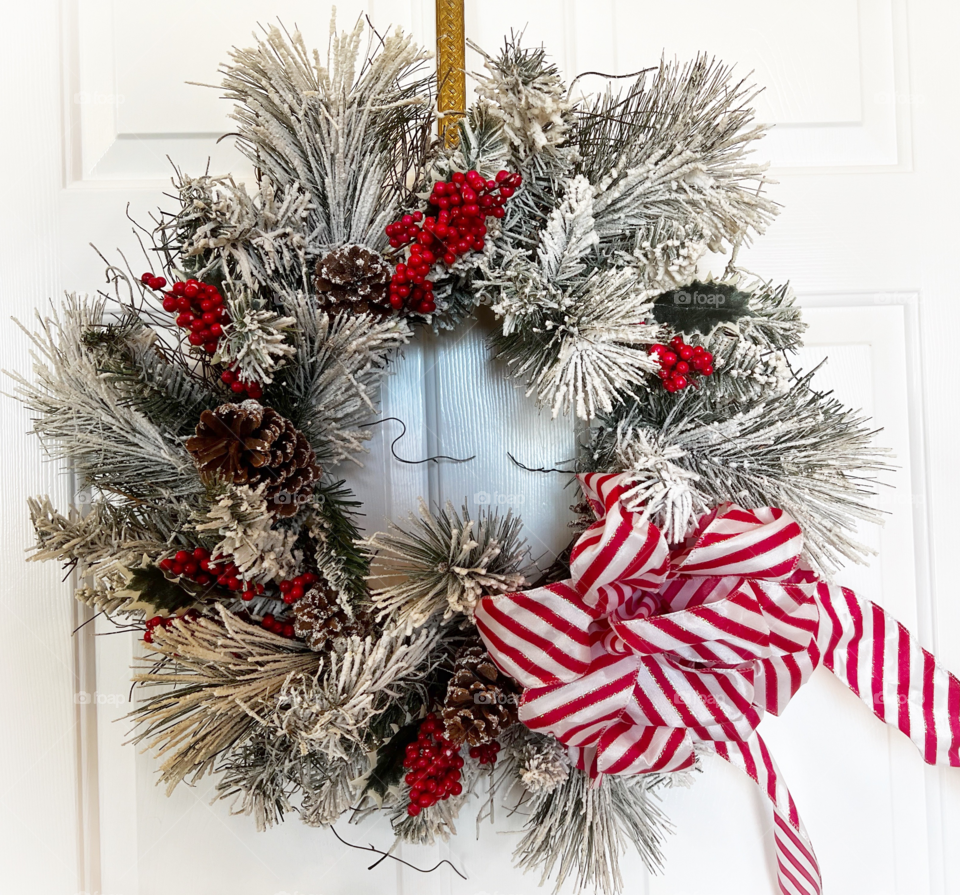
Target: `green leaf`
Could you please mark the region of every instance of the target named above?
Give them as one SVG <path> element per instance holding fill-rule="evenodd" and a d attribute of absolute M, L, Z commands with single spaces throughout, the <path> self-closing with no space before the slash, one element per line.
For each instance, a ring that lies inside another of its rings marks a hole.
<path fill-rule="evenodd" d="M 708 334 L 717 326 L 724 323 L 733 323 L 744 317 L 757 316 L 749 306 L 751 294 L 739 291 L 732 285 L 720 283 L 707 283 L 696 281 L 685 288 L 664 293 L 654 301 L 653 314 L 657 322 L 671 327 L 675 332 Z"/>
<path fill-rule="evenodd" d="M 379 803 L 386 796 L 389 789 L 398 786 L 403 775 L 403 765 L 406 746 L 417 739 L 418 730 L 422 720 L 418 719 L 400 728 L 396 734 L 377 751 L 377 762 L 370 774 L 361 796 L 372 795 Z"/>
<path fill-rule="evenodd" d="M 156 565 L 134 570 L 130 579 L 121 593 L 136 599 L 135 608 L 151 609 L 160 612 L 173 613 L 191 606 L 197 602 L 197 595 L 190 592 L 176 582 L 167 578 Z"/>

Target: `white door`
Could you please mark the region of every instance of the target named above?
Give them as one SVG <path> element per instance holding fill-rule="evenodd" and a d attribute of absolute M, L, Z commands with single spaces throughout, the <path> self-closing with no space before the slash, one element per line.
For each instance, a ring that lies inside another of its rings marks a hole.
<path fill-rule="evenodd" d="M 889 514 L 885 528 L 862 533 L 879 551 L 870 567 L 846 570 L 842 579 L 904 621 L 948 666 L 960 671 L 960 603 L 954 583 L 960 479 L 955 471 L 958 395 L 953 337 L 960 329 L 953 251 L 958 242 L 960 104 L 952 69 L 960 27 L 960 8 L 946 0 L 673 0 L 479 0 L 467 3 L 467 35 L 490 49 L 526 25 L 526 42 L 545 42 L 563 71 L 630 72 L 657 62 L 662 51 L 685 59 L 706 48 L 764 85 L 759 117 L 778 126 L 758 150 L 773 164 L 771 193 L 785 208 L 766 236 L 740 255 L 743 266 L 776 281 L 792 280 L 811 324 L 804 365 L 831 358 L 819 381 L 874 416 L 899 465 L 880 501 Z M 47 492 L 64 507 L 70 500 L 70 480 L 42 461 L 25 412 L 5 399 L 2 432 L 3 596 L 0 602 L 0 673 L 6 699 L 0 748 L 0 890 L 25 893 L 131 895 L 333 895 L 382 892 L 464 895 L 534 892 L 539 881 L 511 868 L 509 821 L 479 828 L 465 815 L 456 841 L 434 848 L 402 848 L 401 857 L 425 869 L 446 857 L 469 878 L 462 880 L 446 865 L 427 876 L 389 860 L 368 871 L 376 856 L 342 847 L 331 834 L 290 822 L 265 834 L 209 799 L 211 783 L 166 797 L 154 784 L 153 760 L 123 744 L 133 637 L 90 626 L 70 637 L 83 618 L 54 567 L 25 566 L 27 495 Z M 295 22 L 316 47 L 325 45 L 329 10 L 317 2 L 40 0 L 5 6 L 0 65 L 4 118 L 0 290 L 4 309 L 24 319 L 64 289 L 93 290 L 102 282 L 102 265 L 87 246 L 137 248 L 123 211 L 143 220 L 170 181 L 167 154 L 185 171 L 243 169 L 238 156 L 216 137 L 230 128 L 217 91 L 184 85 L 186 80 L 217 83 L 216 65 L 262 21 Z M 927 769 L 905 737 L 885 729 L 830 674 L 818 672 L 781 719 L 767 719 L 763 729 L 793 790 L 821 861 L 827 892 L 873 895 L 960 892 L 960 772 Z M 403 418 L 408 434 L 396 447 L 402 458 L 477 455 L 471 463 L 410 466 L 389 459 L 395 423 L 379 428 L 366 469 L 348 474 L 366 502 L 368 528 L 415 509 L 417 499 L 488 499 L 520 511 L 534 547 L 547 554 L 565 543 L 568 497 L 550 476 L 520 470 L 506 453 L 531 466 L 550 466 L 574 453 L 573 428 L 543 419 L 484 356 L 483 325 L 410 349 L 386 389 L 383 415 Z M 637 860 L 626 861 L 629 893 L 764 893 L 776 891 L 767 806 L 745 777 L 719 761 L 708 761 L 692 789 L 667 791 L 664 807 L 675 823 L 663 876 L 648 877 Z M 340 22 L 349 25 L 364 7 L 379 28 L 398 23 L 432 46 L 434 8 L 430 0 L 339 2 Z M 385 819 L 337 828 L 349 842 L 387 848 L 391 837 Z M 3 324 L 3 367 L 28 370 L 25 338 Z"/>

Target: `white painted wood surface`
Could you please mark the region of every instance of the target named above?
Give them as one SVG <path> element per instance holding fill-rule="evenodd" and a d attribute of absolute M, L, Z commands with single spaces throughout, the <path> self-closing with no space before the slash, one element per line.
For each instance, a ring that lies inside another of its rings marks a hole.
<path fill-rule="evenodd" d="M 768 234 L 740 257 L 745 266 L 769 278 L 794 282 L 812 324 L 803 363 L 831 355 L 820 382 L 875 416 L 900 464 L 881 500 L 889 522 L 863 536 L 880 551 L 870 567 L 846 570 L 844 579 L 897 614 L 952 668 L 960 670 L 960 606 L 953 580 L 960 484 L 956 469 L 958 391 L 952 339 L 960 329 L 953 250 L 960 240 L 957 217 L 960 102 L 946 66 L 955 51 L 960 11 L 943 0 L 754 0 L 654 2 L 628 0 L 486 0 L 467 3 L 467 33 L 492 50 L 513 27 L 547 43 L 563 71 L 629 72 L 657 62 L 662 51 L 685 58 L 704 48 L 757 75 L 761 117 L 778 125 L 759 151 L 774 164 L 772 193 L 785 209 Z M 459 838 L 437 849 L 404 849 L 403 856 L 428 866 L 447 856 L 470 876 L 466 883 L 445 869 L 425 877 L 388 862 L 367 873 L 368 858 L 295 821 L 264 835 L 209 800 L 209 784 L 165 798 L 155 786 L 152 759 L 123 744 L 131 638 L 71 636 L 81 618 L 55 568 L 22 563 L 29 540 L 25 496 L 47 492 L 66 505 L 71 482 L 40 458 L 24 412 L 4 397 L 0 630 L 0 664 L 7 705 L 1 742 L 0 887 L 3 892 L 219 895 L 333 895 L 374 892 L 512 895 L 536 891 L 536 882 L 509 865 L 513 836 L 484 827 L 477 842 L 471 817 L 464 817 Z M 327 40 L 327 7 L 295 0 L 151 4 L 143 0 L 39 0 L 5 7 L 0 65 L 4 118 L 0 293 L 9 312 L 25 318 L 64 288 L 91 290 L 101 284 L 101 265 L 86 245 L 133 247 L 124 207 L 141 218 L 159 201 L 169 178 L 168 155 L 187 170 L 239 168 L 237 153 L 214 140 L 229 126 L 216 91 L 184 85 L 188 79 L 216 83 L 216 65 L 262 21 L 295 22 L 318 48 Z M 906 739 L 881 727 L 828 673 L 818 673 L 781 718 L 763 724 L 817 847 L 829 892 L 914 895 L 960 893 L 960 772 L 927 769 Z M 482 320 L 469 330 L 410 348 L 385 390 L 383 415 L 401 417 L 409 429 L 396 448 L 402 458 L 477 455 L 471 463 L 409 466 L 389 458 L 396 422 L 375 429 L 368 465 L 348 475 L 365 499 L 368 529 L 416 509 L 417 498 L 497 502 L 522 513 L 535 555 L 563 545 L 569 498 L 545 476 L 521 471 L 508 458 L 548 467 L 575 450 L 571 425 L 542 418 L 484 356 Z M 738 771 L 711 761 L 692 789 L 669 792 L 665 807 L 677 825 L 664 876 L 649 879 L 636 860 L 626 865 L 630 893 L 774 892 L 766 806 Z M 379 27 L 397 22 L 433 44 L 433 4 L 424 0 L 339 3 L 341 23 L 351 23 L 364 7 Z M 3 367 L 28 370 L 26 340 L 13 326 L 2 324 Z M 389 844 L 387 823 L 340 829 L 354 843 Z"/>

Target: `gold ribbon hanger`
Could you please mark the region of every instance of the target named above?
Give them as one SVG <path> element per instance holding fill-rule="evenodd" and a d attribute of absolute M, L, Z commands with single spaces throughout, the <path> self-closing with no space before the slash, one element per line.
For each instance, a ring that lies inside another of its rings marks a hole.
<path fill-rule="evenodd" d="M 437 72 L 438 96 L 438 108 L 442 114 L 439 120 L 439 132 L 448 147 L 457 143 L 457 122 L 465 115 L 466 107 L 464 0 L 436 0 Z"/>

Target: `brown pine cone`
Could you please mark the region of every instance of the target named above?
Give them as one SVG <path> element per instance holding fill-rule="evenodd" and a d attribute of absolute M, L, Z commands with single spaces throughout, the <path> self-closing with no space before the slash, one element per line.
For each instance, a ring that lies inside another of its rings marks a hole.
<path fill-rule="evenodd" d="M 393 313 L 389 300 L 389 285 L 392 275 L 392 269 L 386 260 L 378 253 L 364 246 L 352 244 L 339 247 L 330 251 L 317 262 L 315 283 L 319 308 L 333 314 L 348 311 L 354 314 L 370 313 L 378 317 L 384 317 Z"/>
<path fill-rule="evenodd" d="M 499 737 L 504 730 L 517 721 L 518 694 L 511 680 L 500 673 L 482 644 L 477 642 L 464 647 L 456 657 L 453 675 L 448 685 L 442 712 L 447 738 L 455 745 L 481 746 Z"/>
<path fill-rule="evenodd" d="M 186 446 L 201 472 L 208 474 L 218 473 L 236 484 L 245 484 L 255 488 L 265 484 L 264 494 L 273 513 L 285 517 L 295 515 L 302 504 L 311 497 L 314 482 L 322 475 L 315 455 L 306 438 L 291 422 L 272 409 L 252 400 L 238 404 L 225 404 L 203 413 L 194 436 L 186 440 Z"/>
<path fill-rule="evenodd" d="M 304 641 L 314 651 L 321 651 L 331 644 L 333 638 L 362 635 L 366 628 L 365 619 L 358 614 L 351 618 L 338 601 L 336 593 L 322 585 L 316 585 L 292 605 L 295 618 L 294 629 L 295 635 Z"/>

